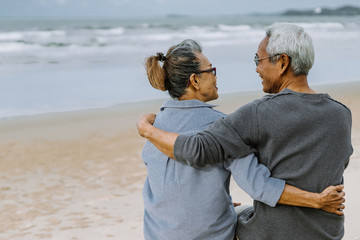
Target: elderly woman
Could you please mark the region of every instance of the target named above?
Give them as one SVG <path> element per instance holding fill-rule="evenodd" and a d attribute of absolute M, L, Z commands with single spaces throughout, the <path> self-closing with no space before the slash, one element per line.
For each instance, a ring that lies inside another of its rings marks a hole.
<path fill-rule="evenodd" d="M 270 206 L 274 206 L 278 203 L 292 205 L 319 208 L 332 212 L 337 212 L 337 207 L 331 207 L 342 199 L 341 187 L 330 187 L 320 194 L 307 192 L 285 184 L 283 180 L 271 178 L 269 170 L 263 165 L 259 164 L 255 155 L 251 154 L 243 158 L 207 166 L 201 169 L 192 167 L 173 160 L 159 151 L 155 146 L 148 141 L 145 145 L 142 155 L 148 174 L 144 187 L 143 194 L 145 208 L 144 219 L 144 233 L 145 239 L 183 240 L 188 239 L 212 239 L 217 240 L 234 238 L 237 219 L 236 212 L 229 191 L 230 176 L 232 174 L 237 184 L 253 198 Z M 202 52 L 201 46 L 193 40 L 186 40 L 181 43 L 170 48 L 165 55 L 161 53 L 150 57 L 146 61 L 146 68 L 149 81 L 154 88 L 168 92 L 172 98 L 162 105 L 154 123 L 155 127 L 168 131 L 191 135 L 206 129 L 216 120 L 226 115 L 212 108 L 215 106 L 205 103 L 218 98 L 217 87 L 216 69 Z"/>

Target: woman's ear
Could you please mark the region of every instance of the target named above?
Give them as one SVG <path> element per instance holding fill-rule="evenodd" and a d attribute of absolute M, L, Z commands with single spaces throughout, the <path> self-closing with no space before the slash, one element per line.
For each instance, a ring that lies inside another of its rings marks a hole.
<path fill-rule="evenodd" d="M 193 73 L 193 75 L 192 73 L 189 79 L 190 81 L 190 86 L 191 86 L 196 89 L 199 89 L 198 79 L 199 80 L 197 75 Z"/>

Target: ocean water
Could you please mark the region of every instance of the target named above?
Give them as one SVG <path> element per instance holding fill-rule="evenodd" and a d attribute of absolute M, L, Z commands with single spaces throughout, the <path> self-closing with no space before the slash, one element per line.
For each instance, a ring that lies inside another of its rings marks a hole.
<path fill-rule="evenodd" d="M 269 16 L 231 16 L 187 17 L 174 16 L 170 17 L 118 19 L 0 19 L 0 118 L 112 106 L 121 103 L 168 97 L 166 93 L 151 88 L 146 77 L 143 63 L 146 57 L 157 52 L 166 52 L 169 47 L 188 38 L 197 40 L 202 44 L 204 53 L 217 69 L 219 93 L 223 93 L 261 89 L 261 81 L 256 73 L 253 58 L 259 43 L 264 36 L 266 27 L 274 22 L 292 22 L 301 25 L 313 38 L 316 54 L 315 64 L 309 75 L 310 85 L 359 81 L 358 71 L 360 64 L 360 16 L 352 17 L 291 17 Z"/>

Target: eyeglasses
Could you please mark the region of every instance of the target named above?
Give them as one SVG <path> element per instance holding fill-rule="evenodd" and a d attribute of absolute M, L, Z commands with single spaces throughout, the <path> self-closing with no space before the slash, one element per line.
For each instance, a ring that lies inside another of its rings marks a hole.
<path fill-rule="evenodd" d="M 212 72 L 213 75 L 216 76 L 216 67 L 211 68 L 206 70 L 203 70 L 197 73 L 198 74 L 208 72 Z"/>
<path fill-rule="evenodd" d="M 270 58 L 275 56 L 282 55 L 280 54 L 277 54 L 269 56 L 266 57 L 258 58 L 257 54 L 256 56 L 255 54 L 254 61 L 257 67 L 259 63 L 259 61 L 260 61 L 264 59 Z"/>
<path fill-rule="evenodd" d="M 195 74 L 197 74 L 209 72 L 212 72 L 213 75 L 216 76 L 216 67 L 215 67 L 205 70 L 200 71 Z M 186 87 L 189 87 L 190 85 L 190 78 L 187 83 Z"/>

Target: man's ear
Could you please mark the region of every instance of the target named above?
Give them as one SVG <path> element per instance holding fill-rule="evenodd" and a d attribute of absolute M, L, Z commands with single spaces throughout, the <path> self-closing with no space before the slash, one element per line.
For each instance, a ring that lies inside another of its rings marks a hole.
<path fill-rule="evenodd" d="M 291 65 L 291 61 L 290 57 L 286 54 L 281 54 L 278 62 L 280 63 L 281 70 L 280 68 L 280 74 L 284 74 L 289 69 Z"/>
<path fill-rule="evenodd" d="M 196 89 L 199 89 L 198 79 L 199 80 L 197 75 L 195 73 L 191 74 L 191 75 L 189 79 L 190 81 L 190 86 L 191 86 Z"/>

